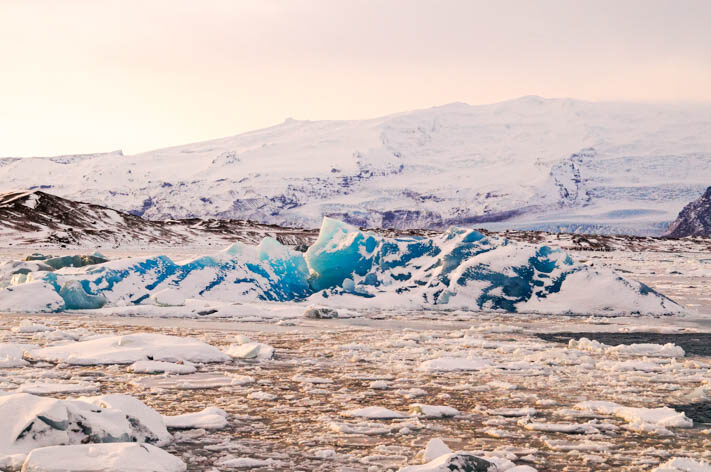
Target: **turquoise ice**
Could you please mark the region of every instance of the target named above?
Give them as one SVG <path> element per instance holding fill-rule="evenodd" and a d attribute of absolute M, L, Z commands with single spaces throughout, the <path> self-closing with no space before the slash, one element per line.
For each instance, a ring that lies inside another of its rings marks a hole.
<path fill-rule="evenodd" d="M 325 217 L 318 239 L 303 253 L 290 249 L 272 238 L 266 238 L 257 246 L 237 243 L 218 253 L 178 263 L 166 256 L 123 259 L 88 266 L 67 268 L 53 272 L 36 272 L 26 279 L 42 280 L 54 289 L 64 301 L 67 309 L 94 309 L 104 306 L 151 303 L 151 294 L 167 289 L 178 290 L 184 298 L 198 298 L 227 302 L 256 301 L 340 301 L 409 306 L 446 306 L 476 310 L 497 310 L 511 312 L 526 310 L 541 311 L 550 306 L 557 312 L 584 312 L 592 307 L 604 309 L 662 313 L 679 308 L 674 303 L 640 283 L 624 279 L 611 271 L 603 272 L 573 261 L 564 251 L 547 246 L 511 242 L 504 238 L 487 236 L 472 229 L 454 227 L 434 238 L 418 237 L 389 238 Z M 601 300 L 615 291 L 625 294 L 627 298 Z"/>

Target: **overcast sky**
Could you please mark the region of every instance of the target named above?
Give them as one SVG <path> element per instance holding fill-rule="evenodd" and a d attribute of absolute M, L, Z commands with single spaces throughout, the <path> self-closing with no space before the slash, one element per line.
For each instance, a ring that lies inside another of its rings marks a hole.
<path fill-rule="evenodd" d="M 346 0 L 211 0 L 191 1 L 166 0 L 114 1 L 90 0 L 0 0 L 0 156 L 49 155 L 123 150 L 129 153 L 230 135 L 279 123 L 289 116 L 298 119 L 358 119 L 459 101 L 475 104 L 494 102 L 527 95 L 605 100 L 648 101 L 711 101 L 711 0 L 557 1 L 392 0 L 368 1 Z"/>

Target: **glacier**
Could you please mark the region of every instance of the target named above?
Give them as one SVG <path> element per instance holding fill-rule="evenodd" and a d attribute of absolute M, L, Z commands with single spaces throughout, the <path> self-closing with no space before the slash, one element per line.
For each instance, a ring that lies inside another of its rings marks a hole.
<path fill-rule="evenodd" d="M 25 311 L 22 301 L 32 296 L 31 311 L 55 311 L 89 309 L 136 304 L 160 304 L 161 294 L 169 293 L 183 297 L 228 302 L 260 301 L 277 302 L 301 302 L 360 307 L 457 309 L 514 312 L 589 314 L 670 314 L 683 312 L 679 305 L 640 282 L 627 279 L 608 269 L 599 269 L 576 262 L 562 250 L 543 245 L 515 243 L 504 238 L 487 236 L 473 229 L 452 227 L 440 235 L 430 238 L 417 236 L 390 238 L 329 218 L 324 217 L 318 239 L 304 253 L 296 251 L 267 236 L 258 246 L 236 243 L 217 253 L 178 263 L 166 256 L 128 258 L 79 267 L 64 267 L 55 271 L 37 271 L 0 282 L 0 310 Z"/>

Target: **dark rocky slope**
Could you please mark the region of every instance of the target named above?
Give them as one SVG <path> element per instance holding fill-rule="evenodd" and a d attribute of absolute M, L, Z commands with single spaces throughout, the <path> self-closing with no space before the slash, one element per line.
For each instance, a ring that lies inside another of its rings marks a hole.
<path fill-rule="evenodd" d="M 267 236 L 272 236 L 284 244 L 295 246 L 302 245 L 306 246 L 316 238 L 317 231 L 296 229 L 256 223 L 245 220 L 192 219 L 153 221 L 99 205 L 71 200 L 40 191 L 0 193 L 0 246 L 21 245 L 85 246 L 107 247 L 154 245 L 221 245 L 236 241 L 255 244 Z"/>
<path fill-rule="evenodd" d="M 707 237 L 711 236 L 711 185 L 702 196 L 684 207 L 675 221 L 670 226 L 665 236 L 672 238 L 679 238 L 692 236 L 703 237 Z"/>

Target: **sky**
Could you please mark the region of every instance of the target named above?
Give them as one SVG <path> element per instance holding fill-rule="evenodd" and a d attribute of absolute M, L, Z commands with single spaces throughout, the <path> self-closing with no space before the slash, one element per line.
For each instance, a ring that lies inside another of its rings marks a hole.
<path fill-rule="evenodd" d="M 577 98 L 596 101 L 711 102 L 711 0 L 478 1 L 474 0 L 139 0 L 0 0 L 0 156 L 36 156 L 104 152 L 122 149 L 126 154 L 232 135 L 277 124 L 290 117 L 297 119 L 362 119 L 458 101 L 474 104 L 491 103 L 527 95 Z"/>

